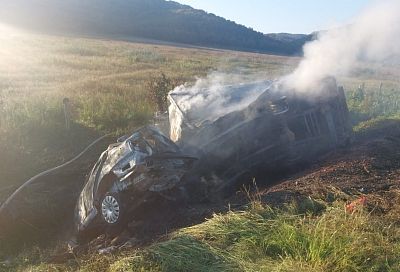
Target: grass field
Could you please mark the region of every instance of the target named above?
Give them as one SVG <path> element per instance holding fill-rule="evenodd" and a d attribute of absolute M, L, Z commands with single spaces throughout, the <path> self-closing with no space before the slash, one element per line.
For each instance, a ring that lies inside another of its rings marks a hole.
<path fill-rule="evenodd" d="M 0 188 L 20 183 L 34 173 L 65 160 L 73 155 L 97 135 L 105 132 L 122 133 L 149 122 L 153 116 L 154 106 L 147 100 L 146 85 L 153 77 L 157 77 L 162 73 L 177 82 L 190 82 L 215 70 L 233 73 L 240 73 L 249 77 L 275 78 L 293 69 L 298 59 L 245 53 L 179 48 L 156 45 L 136 44 L 122 42 L 33 35 L 15 31 L 2 27 L 0 35 L 0 149 L 0 174 Z M 65 132 L 62 99 L 69 97 L 72 105 L 73 123 L 71 131 Z"/>
<path fill-rule="evenodd" d="M 198 77 L 203 77 L 214 71 L 230 74 L 239 74 L 244 79 L 274 79 L 293 71 L 300 59 L 294 58 L 226 51 L 180 48 L 157 45 L 137 44 L 123 42 L 77 38 L 55 37 L 29 34 L 0 26 L 0 151 L 0 174 L 0 188 L 18 184 L 38 171 L 54 165 L 65 160 L 73 155 L 97 135 L 105 132 L 122 133 L 149 122 L 153 115 L 154 107 L 147 98 L 146 84 L 153 78 L 163 73 L 175 82 L 192 82 Z M 355 120 L 366 120 L 383 115 L 397 114 L 399 97 L 399 67 L 396 63 L 360 65 L 351 77 L 339 78 L 339 82 L 344 85 L 348 92 L 349 103 Z M 62 99 L 68 97 L 72 104 L 73 125 L 71 131 L 65 132 Z M 358 85 L 365 84 L 365 92 L 360 96 L 357 92 Z M 382 82 L 382 92 L 377 91 Z"/>
<path fill-rule="evenodd" d="M 176 47 L 79 38 L 56 37 L 23 33 L 0 26 L 0 201 L 18 185 L 37 172 L 58 164 L 71 157 L 98 136 L 107 132 L 121 134 L 151 121 L 155 107 L 148 98 L 148 82 L 163 73 L 175 82 L 191 82 L 214 71 L 230 74 L 240 74 L 245 80 L 260 79 L 273 79 L 291 72 L 301 59 L 295 58 L 236 52 Z M 394 235 L 391 223 L 378 222 L 365 213 L 358 214 L 350 218 L 339 209 L 331 206 L 322 216 L 304 215 L 293 212 L 272 211 L 268 207 L 254 205 L 244 212 L 231 212 L 226 215 L 218 215 L 201 225 L 179 231 L 169 240 L 141 251 L 130 252 L 123 255 L 83 259 L 81 265 L 82 271 L 94 271 L 98 270 L 123 271 L 132 269 L 136 271 L 187 271 L 189 267 L 194 271 L 221 271 L 255 271 L 275 267 L 273 271 L 361 271 L 369 265 L 361 256 L 369 256 L 379 267 L 372 271 L 398 271 L 399 267 L 394 265 L 395 256 L 400 250 L 398 244 L 392 244 L 389 236 Z M 357 130 L 361 130 L 376 120 L 399 117 L 400 85 L 400 64 L 387 62 L 362 64 L 349 76 L 337 79 L 346 88 L 349 107 Z M 20 271 L 65 271 L 77 269 L 76 265 L 55 266 L 39 264 L 30 267 L 30 262 L 41 254 L 30 251 L 27 258 L 22 257 Z M 73 125 L 69 131 L 65 130 L 62 100 L 67 97 L 71 100 Z M 384 260 L 379 256 L 383 251 L 388 258 Z M 365 237 L 370 238 L 372 242 L 363 242 Z M 201 258 L 206 263 L 194 263 Z M 365 221 L 373 223 L 369 226 L 364 225 Z M 370 243 L 379 243 L 376 248 Z M 358 87 L 365 84 L 361 92 Z"/>

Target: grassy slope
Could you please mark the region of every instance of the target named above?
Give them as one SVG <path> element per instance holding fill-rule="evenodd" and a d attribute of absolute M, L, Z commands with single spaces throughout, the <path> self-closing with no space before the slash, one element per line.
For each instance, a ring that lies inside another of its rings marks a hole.
<path fill-rule="evenodd" d="M 57 265 L 40 264 L 33 265 L 29 263 L 38 261 L 30 255 L 27 257 L 21 256 L 19 261 L 27 263 L 13 268 L 18 271 L 73 271 L 77 269 L 83 271 L 226 271 L 399 271 L 400 265 L 398 254 L 400 247 L 400 230 L 390 221 L 375 217 L 361 209 L 352 214 L 346 213 L 340 201 L 322 212 L 316 208 L 315 202 L 310 202 L 306 210 L 293 205 L 284 211 L 272 209 L 258 201 L 254 201 L 245 211 L 228 213 L 223 215 L 218 214 L 204 223 L 184 229 L 172 234 L 166 241 L 157 243 L 148 248 L 140 250 L 123 251 L 114 255 L 92 255 L 79 260 L 79 265 L 73 261 L 69 264 Z"/>
<path fill-rule="evenodd" d="M 0 106 L 0 161 L 0 188 L 19 183 L 32 174 L 65 159 L 103 131 L 126 131 L 146 122 L 151 118 L 153 107 L 146 99 L 145 84 L 149 78 L 163 71 L 170 77 L 182 81 L 194 81 L 196 76 L 204 76 L 212 70 L 262 75 L 268 78 L 273 78 L 291 71 L 299 59 L 221 51 L 211 51 L 106 41 L 14 34 L 1 29 L 0 42 Z M 295 270 L 313 271 L 357 271 L 368 268 L 372 271 L 399 271 L 394 253 L 399 251 L 398 232 L 389 221 L 382 222 L 363 212 L 350 216 L 337 207 L 331 207 L 321 215 L 299 215 L 294 211 L 273 211 L 258 204 L 243 212 L 231 212 L 225 215 L 218 215 L 206 222 L 172 235 L 171 239 L 144 250 L 125 252 L 121 255 L 101 257 L 91 256 L 80 260 L 82 271 L 106 270 L 119 271 L 135 269 L 139 271 L 187 271 L 189 267 L 194 271 L 226 270 L 257 271 L 291 271 Z M 352 77 L 338 79 L 348 90 L 349 105 L 356 121 L 388 115 L 396 115 L 399 85 L 398 76 L 399 66 L 373 64 L 368 70 L 360 68 Z M 40 252 L 29 252 L 29 257 L 21 257 L 20 271 L 77 270 L 76 264 L 57 266 L 42 264 L 30 265 L 40 260 Z M 67 134 L 63 128 L 61 99 L 68 96 L 73 102 L 75 124 L 72 131 Z M 367 83 L 365 95 L 361 99 L 355 89 L 363 82 Z M 383 92 L 378 96 L 379 82 L 383 82 Z M 373 270 L 369 262 L 380 266 Z"/>

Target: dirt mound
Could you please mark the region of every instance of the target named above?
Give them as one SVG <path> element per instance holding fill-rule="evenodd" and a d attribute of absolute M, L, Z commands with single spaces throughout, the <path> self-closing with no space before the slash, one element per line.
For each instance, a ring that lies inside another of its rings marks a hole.
<path fill-rule="evenodd" d="M 355 143 L 348 149 L 342 149 L 330 154 L 323 160 L 315 164 L 310 168 L 279 184 L 262 192 L 263 200 L 272 205 L 281 205 L 291 201 L 302 196 L 310 197 L 328 202 L 332 202 L 338 200 L 351 201 L 365 195 L 369 206 L 374 212 L 388 214 L 399 208 L 400 188 L 400 130 L 397 123 L 392 123 L 387 126 L 385 130 L 375 131 L 368 137 L 364 135 L 357 137 Z"/>

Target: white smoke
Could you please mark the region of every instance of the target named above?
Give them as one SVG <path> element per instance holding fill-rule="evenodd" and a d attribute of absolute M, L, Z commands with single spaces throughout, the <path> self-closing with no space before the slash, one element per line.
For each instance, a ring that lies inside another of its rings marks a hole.
<path fill-rule="evenodd" d="M 354 68 L 358 61 L 373 62 L 380 62 L 392 58 L 397 58 L 400 54 L 400 0 L 380 0 L 375 1 L 358 16 L 351 24 L 321 33 L 318 39 L 305 45 L 304 50 L 304 58 L 295 71 L 283 80 L 286 85 L 299 91 L 308 92 L 314 89 L 318 89 L 319 82 L 326 76 L 347 76 Z"/>
<path fill-rule="evenodd" d="M 400 0 L 376 0 L 348 25 L 320 33 L 318 39 L 305 45 L 304 50 L 304 58 L 293 73 L 281 79 L 278 85 L 284 89 L 294 89 L 299 92 L 305 94 L 309 97 L 323 89 L 321 81 L 329 76 L 339 77 L 349 75 L 359 62 L 380 62 L 399 59 L 400 53 Z M 260 81 L 254 85 L 248 84 L 238 88 L 232 86 L 243 82 L 243 77 L 235 75 L 229 75 L 221 73 L 212 73 L 207 78 L 199 79 L 193 86 L 183 85 L 178 87 L 170 93 L 180 110 L 177 114 L 173 105 L 170 109 L 170 120 L 175 120 L 171 127 L 173 138 L 179 138 L 181 125 L 185 116 L 191 124 L 199 124 L 205 121 L 214 121 L 218 118 L 231 112 L 243 109 L 256 99 L 262 93 L 272 85 L 272 81 Z M 241 99 L 231 99 L 234 93 L 242 93 Z"/>
<path fill-rule="evenodd" d="M 252 81 L 252 83 L 243 83 L 247 80 L 239 75 L 215 72 L 210 74 L 205 78 L 197 79 L 194 85 L 182 85 L 174 89 L 170 94 L 172 96 L 182 112 L 189 118 L 192 123 L 207 121 L 213 121 L 222 116 L 234 111 L 240 110 L 246 107 L 252 102 L 272 84 L 272 81 Z"/>

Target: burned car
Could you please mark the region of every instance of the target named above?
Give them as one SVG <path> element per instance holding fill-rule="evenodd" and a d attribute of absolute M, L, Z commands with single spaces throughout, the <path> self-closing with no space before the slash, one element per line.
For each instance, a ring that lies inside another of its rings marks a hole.
<path fill-rule="evenodd" d="M 196 158 L 185 155 L 180 151 L 179 147 L 154 127 L 147 126 L 136 131 L 130 136 L 119 139 L 117 143 L 110 145 L 95 164 L 79 197 L 76 208 L 75 220 L 78 233 L 86 233 L 90 230 L 99 229 L 113 229 L 124 224 L 131 214 L 145 203 L 161 197 L 176 197 L 176 191 L 184 174 L 191 168 Z"/>
<path fill-rule="evenodd" d="M 206 110 L 196 109 L 195 105 L 186 105 L 192 101 L 203 101 L 212 95 L 207 89 L 199 90 L 195 93 L 190 91 L 174 90 L 169 95 L 170 138 L 174 141 L 184 150 L 190 151 L 199 157 L 200 163 L 197 170 L 199 175 L 215 174 L 221 181 L 220 187 L 229 191 L 244 182 L 244 177 L 250 179 L 260 172 L 264 178 L 265 173 L 281 170 L 316 158 L 321 154 L 347 143 L 352 131 L 343 87 L 338 87 L 334 78 L 329 77 L 322 81 L 319 90 L 310 90 L 313 96 L 288 89 L 278 83 L 270 82 L 253 83 L 229 86 L 224 87 L 223 108 L 228 109 L 238 109 L 226 113 L 219 107 L 216 111 L 210 108 Z M 255 92 L 259 95 L 244 107 L 241 102 L 250 92 L 263 87 L 263 92 Z M 209 103 L 215 103 L 210 99 Z"/>
<path fill-rule="evenodd" d="M 191 199 L 191 188 L 202 188 L 197 186 L 210 178 L 215 180 L 210 183 L 212 192 L 231 192 L 246 181 L 245 176 L 249 180 L 257 174 L 282 170 L 293 165 L 313 159 L 324 153 L 347 143 L 351 135 L 348 109 L 343 88 L 338 87 L 334 78 L 327 78 L 321 84 L 320 88 L 312 98 L 302 96 L 294 90 L 288 90 L 271 81 L 225 86 L 223 104 L 218 104 L 215 109 L 199 107 L 197 113 L 192 105 L 183 105 L 188 101 L 202 101 L 206 97 L 215 100 L 208 90 L 201 90 L 197 92 L 170 92 L 169 125 L 170 139 L 163 135 L 158 128 L 145 127 L 112 145 L 103 153 L 91 172 L 77 203 L 76 214 L 77 230 L 81 232 L 95 227 L 110 228 L 123 225 L 130 214 L 141 208 L 143 204 L 159 197 L 176 198 L 179 190 L 187 192 Z M 193 197 L 203 192 L 195 189 Z"/>

